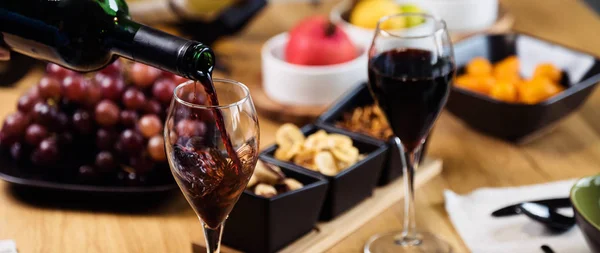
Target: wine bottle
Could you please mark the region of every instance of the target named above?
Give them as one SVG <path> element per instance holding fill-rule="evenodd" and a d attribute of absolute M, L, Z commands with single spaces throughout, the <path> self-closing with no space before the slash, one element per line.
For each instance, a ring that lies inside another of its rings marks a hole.
<path fill-rule="evenodd" d="M 214 55 L 211 49 L 204 44 L 175 36 L 137 23 L 130 19 L 127 6 L 124 0 L 0 0 L 0 43 L 12 50 L 39 59 L 46 60 L 77 71 L 84 72 L 97 70 L 109 64 L 119 56 L 143 63 L 190 78 L 200 75 L 210 74 L 214 65 Z"/>

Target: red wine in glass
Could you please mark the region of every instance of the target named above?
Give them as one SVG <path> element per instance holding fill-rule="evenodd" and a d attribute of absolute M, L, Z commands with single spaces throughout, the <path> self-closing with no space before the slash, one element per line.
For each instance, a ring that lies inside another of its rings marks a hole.
<path fill-rule="evenodd" d="M 383 52 L 371 58 L 369 65 L 369 84 L 372 94 L 385 114 L 394 133 L 401 141 L 407 151 L 411 151 L 418 147 L 426 137 L 446 102 L 450 91 L 450 82 L 453 76 L 453 67 L 451 59 L 437 58 L 429 51 L 418 49 L 400 49 Z"/>
<path fill-rule="evenodd" d="M 240 83 L 230 80 L 219 79 L 213 80 L 209 77 L 200 77 L 194 81 L 185 82 L 176 88 L 165 126 L 165 144 L 171 171 L 188 202 L 202 221 L 208 253 L 219 252 L 220 239 L 224 222 L 246 186 L 253 172 L 258 156 L 258 140 L 259 136 L 258 121 L 247 87 Z M 209 105 L 203 105 L 206 97 Z M 217 100 L 217 92 L 221 100 Z M 205 88 L 196 87 L 201 85 Z"/>

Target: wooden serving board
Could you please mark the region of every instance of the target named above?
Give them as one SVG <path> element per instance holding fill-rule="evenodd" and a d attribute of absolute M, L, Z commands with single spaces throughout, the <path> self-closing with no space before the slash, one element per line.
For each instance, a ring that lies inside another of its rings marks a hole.
<path fill-rule="evenodd" d="M 319 223 L 315 229 L 281 250 L 281 253 L 309 252 L 313 253 L 324 252 L 358 229 L 364 224 L 378 215 L 391 206 L 396 205 L 405 196 L 403 179 L 399 178 L 386 186 L 377 188 L 372 197 L 365 200 L 355 207 L 333 220 Z M 425 160 L 418 169 L 415 178 L 415 188 L 418 188 L 442 172 L 442 160 L 426 157 Z M 206 252 L 202 244 L 195 244 L 193 248 L 194 253 Z M 222 252 L 227 253 L 236 253 L 241 252 L 223 246 Z"/>

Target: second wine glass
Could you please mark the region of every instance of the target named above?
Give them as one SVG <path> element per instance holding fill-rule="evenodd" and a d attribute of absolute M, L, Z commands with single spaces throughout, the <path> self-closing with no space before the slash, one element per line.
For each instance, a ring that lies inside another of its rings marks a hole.
<path fill-rule="evenodd" d="M 422 146 L 432 127 L 442 110 L 448 98 L 455 69 L 452 46 L 446 27 L 445 22 L 427 14 L 408 13 L 383 17 L 379 22 L 369 53 L 369 88 L 373 97 L 386 116 L 395 136 L 396 142 L 403 157 L 403 168 L 405 189 L 404 226 L 402 231 L 373 236 L 363 250 L 369 253 L 393 252 L 397 253 L 418 252 L 427 252 L 444 253 L 451 252 L 450 246 L 433 234 L 416 230 L 414 199 L 414 174 L 419 162 L 419 156 Z M 402 30 L 388 29 L 403 24 L 409 21 L 421 21 L 421 25 Z"/>
<path fill-rule="evenodd" d="M 216 78 L 213 83 L 220 105 L 207 105 L 207 96 L 202 85 L 192 81 L 181 84 L 175 90 L 165 125 L 164 136 L 167 156 L 172 173 L 185 197 L 202 222 L 208 253 L 219 252 L 221 235 L 225 221 L 247 184 L 253 172 L 258 158 L 259 128 L 255 109 L 247 87 L 239 82 Z"/>

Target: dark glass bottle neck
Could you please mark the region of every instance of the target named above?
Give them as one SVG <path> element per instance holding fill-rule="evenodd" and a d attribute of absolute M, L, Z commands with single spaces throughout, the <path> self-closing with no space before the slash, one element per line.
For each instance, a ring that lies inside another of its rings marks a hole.
<path fill-rule="evenodd" d="M 214 55 L 211 49 L 204 44 L 179 37 L 140 24 L 133 21 L 128 18 L 123 18 L 119 19 L 115 18 L 115 27 L 114 31 L 113 40 L 108 42 L 112 45 L 114 53 L 129 59 L 140 62 L 168 71 L 172 72 L 191 79 L 197 79 L 205 75 L 211 75 L 214 64 Z"/>

